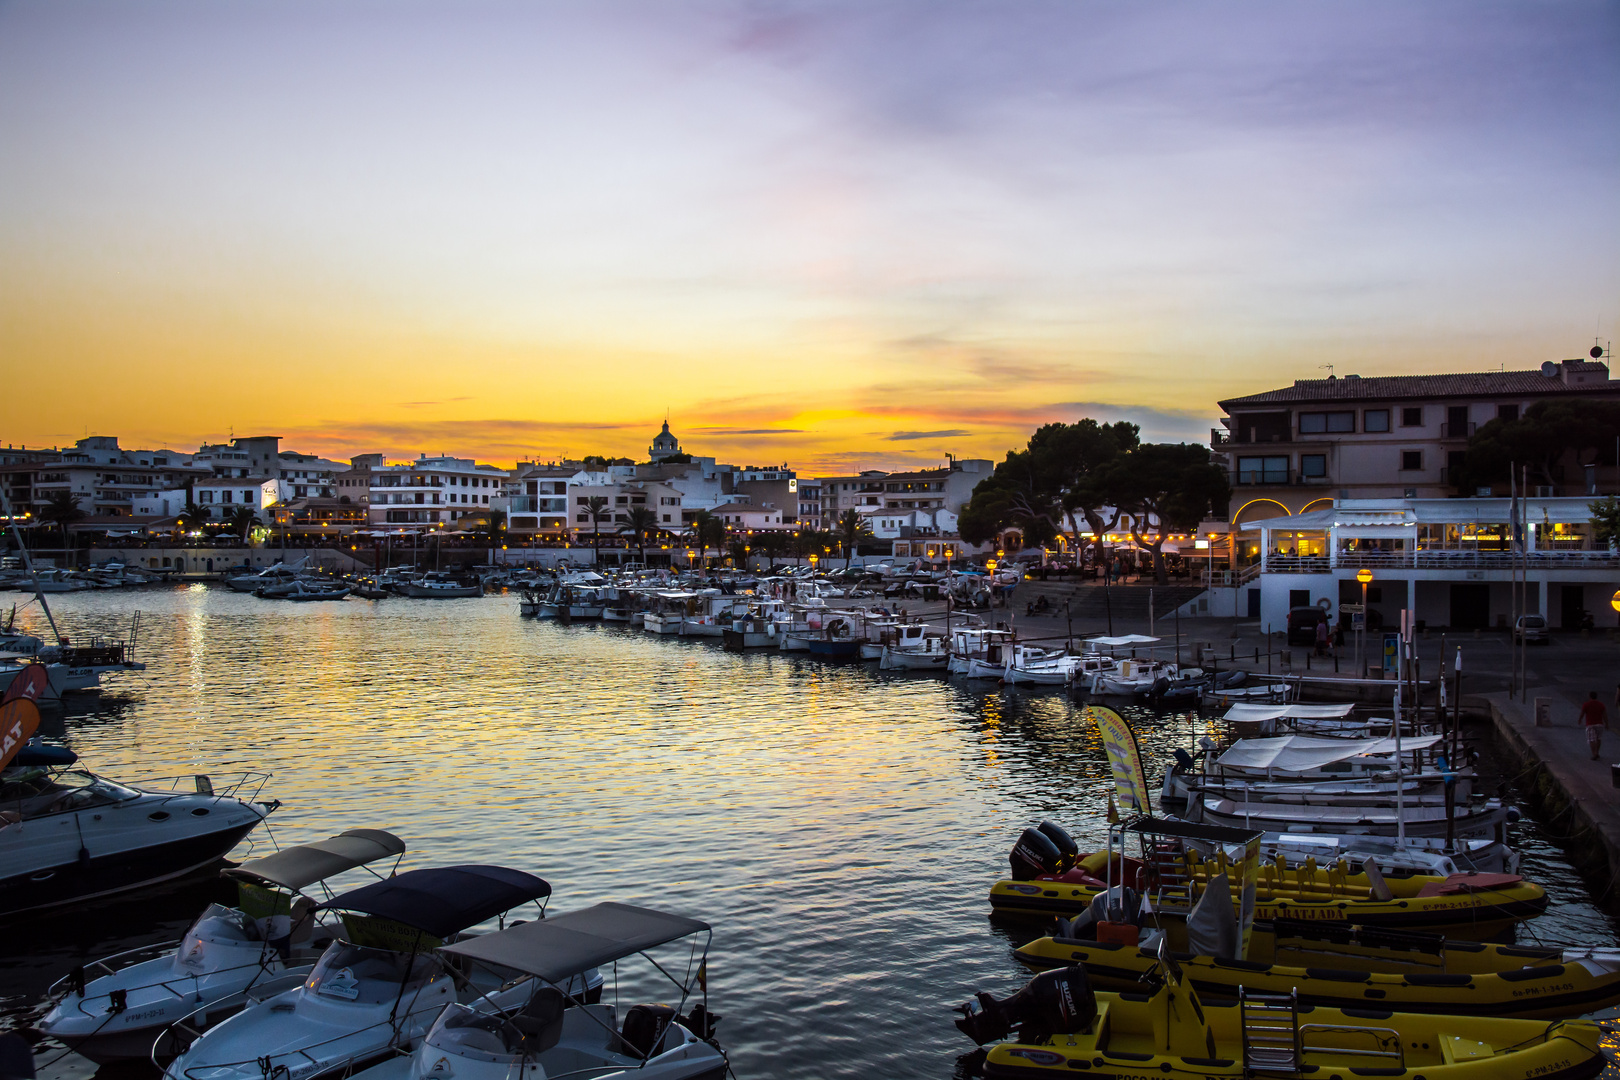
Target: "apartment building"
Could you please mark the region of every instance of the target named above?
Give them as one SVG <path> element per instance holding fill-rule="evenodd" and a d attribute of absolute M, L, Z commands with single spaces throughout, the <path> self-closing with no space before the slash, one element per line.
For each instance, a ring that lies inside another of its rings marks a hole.
<path fill-rule="evenodd" d="M 511 496 L 507 526 L 510 531 L 547 534 L 561 537 L 569 528 L 569 512 L 568 495 L 570 486 L 584 481 L 586 474 L 578 463 L 539 465 L 521 461 L 517 466 L 515 481 L 518 491 Z"/>
<path fill-rule="evenodd" d="M 339 471 L 333 476 L 336 498 L 341 504 L 366 506 L 369 502 L 372 471 L 384 465 L 386 460 L 384 454 L 365 454 L 352 457 L 348 469 Z"/>
<path fill-rule="evenodd" d="M 1468 438 L 1480 426 L 1497 418 L 1514 419 L 1538 401 L 1572 397 L 1620 400 L 1620 381 L 1610 381 L 1607 365 L 1594 361 L 1547 362 L 1539 369 L 1442 375 L 1374 377 L 1347 376 L 1295 381 L 1293 386 L 1221 401 L 1222 428 L 1212 430 L 1212 449 L 1228 468 L 1233 489 L 1229 520 L 1237 527 L 1262 519 L 1332 506 L 1334 499 L 1428 499 L 1480 493 L 1457 491 L 1455 472 L 1466 453 Z M 1542 494 L 1584 494 L 1591 481 L 1571 476 L 1566 490 Z"/>
<path fill-rule="evenodd" d="M 30 512 L 59 492 L 70 492 L 78 497 L 77 505 L 90 519 L 137 517 L 137 504 L 154 492 L 185 486 L 196 478 L 207 475 L 207 470 L 192 466 L 189 455 L 169 450 L 125 450 L 116 436 L 97 436 L 79 439 L 72 448 L 53 452 L 13 453 L 7 456 L 32 459 L 0 464 L 9 498 L 17 512 Z"/>
<path fill-rule="evenodd" d="M 368 495 L 368 520 L 371 525 L 434 525 L 450 523 L 465 515 L 493 509 L 508 511 L 508 498 L 505 487 L 508 471 L 466 459 L 443 456 L 429 458 L 424 455 L 413 462 L 375 466 L 371 468 L 371 485 Z"/>

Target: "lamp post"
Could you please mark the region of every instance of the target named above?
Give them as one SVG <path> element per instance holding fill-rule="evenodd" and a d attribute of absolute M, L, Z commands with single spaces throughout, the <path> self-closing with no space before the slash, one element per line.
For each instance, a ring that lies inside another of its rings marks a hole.
<path fill-rule="evenodd" d="M 1357 572 L 1356 579 L 1361 584 L 1361 620 L 1359 629 L 1357 653 L 1358 659 L 1358 678 L 1365 677 L 1365 668 L 1364 664 L 1366 631 L 1368 623 L 1367 601 L 1368 585 L 1373 579 L 1373 575 L 1370 569 L 1364 567 Z"/>

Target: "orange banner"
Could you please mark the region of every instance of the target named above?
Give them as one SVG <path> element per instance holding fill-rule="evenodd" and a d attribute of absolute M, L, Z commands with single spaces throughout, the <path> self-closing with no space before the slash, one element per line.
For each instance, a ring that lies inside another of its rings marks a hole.
<path fill-rule="evenodd" d="M 19 697 L 0 706 L 0 768 L 4 768 L 21 747 L 25 745 L 39 727 L 40 713 L 33 701 L 26 697 Z"/>

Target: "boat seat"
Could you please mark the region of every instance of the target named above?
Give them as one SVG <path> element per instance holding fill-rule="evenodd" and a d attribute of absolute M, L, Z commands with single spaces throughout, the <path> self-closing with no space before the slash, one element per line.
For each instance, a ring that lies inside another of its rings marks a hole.
<path fill-rule="evenodd" d="M 628 1009 L 623 1024 L 620 1040 L 623 1052 L 642 1059 L 652 1056 L 675 1017 L 675 1009 L 666 1005 L 636 1005 Z"/>
<path fill-rule="evenodd" d="M 561 991 L 553 987 L 542 987 L 537 989 L 522 1009 L 510 1018 L 510 1026 L 518 1036 L 516 1043 L 509 1048 L 512 1052 L 535 1055 L 555 1047 L 561 1039 L 567 998 Z"/>

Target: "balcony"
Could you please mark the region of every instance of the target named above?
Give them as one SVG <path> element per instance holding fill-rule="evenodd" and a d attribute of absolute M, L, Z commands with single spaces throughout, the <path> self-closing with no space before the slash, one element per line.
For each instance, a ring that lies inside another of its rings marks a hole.
<path fill-rule="evenodd" d="M 1212 447 L 1228 445 L 1231 440 L 1229 432 L 1221 428 L 1211 428 L 1210 444 Z"/>
<path fill-rule="evenodd" d="M 1345 553 L 1336 559 L 1337 569 L 1406 570 L 1512 570 L 1519 557 L 1505 551 L 1473 551 L 1433 549 L 1411 552 Z M 1525 557 L 1525 563 L 1530 571 L 1589 570 L 1620 569 L 1620 555 L 1604 551 L 1531 551 Z M 1267 573 L 1326 573 L 1334 569 L 1328 556 L 1298 556 L 1273 554 L 1266 559 Z"/>
<path fill-rule="evenodd" d="M 1459 439 L 1466 438 L 1474 434 L 1477 425 L 1473 422 L 1455 424 L 1443 422 L 1440 426 L 1440 438 L 1445 439 Z"/>

